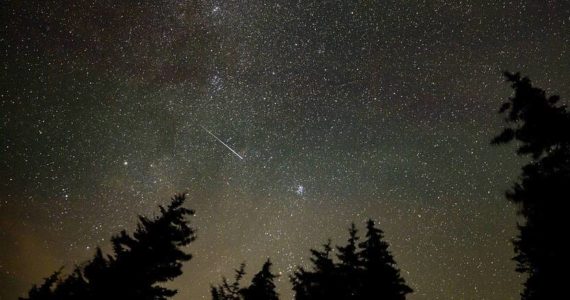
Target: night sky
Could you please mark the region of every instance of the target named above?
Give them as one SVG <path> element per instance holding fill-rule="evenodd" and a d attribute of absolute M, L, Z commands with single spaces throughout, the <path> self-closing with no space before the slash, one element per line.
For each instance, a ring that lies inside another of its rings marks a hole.
<path fill-rule="evenodd" d="M 190 220 L 198 231 L 198 240 L 188 248 L 195 257 L 184 266 L 184 274 L 171 285 L 179 289 L 178 299 L 209 299 L 209 284 L 217 284 L 244 260 L 250 277 L 269 256 L 279 277 L 278 290 L 284 300 L 292 297 L 288 276 L 295 266 L 308 264 L 309 250 L 331 239 L 337 244 L 344 244 L 351 221 L 363 230 L 365 220 L 372 217 L 383 231 L 406 281 L 415 291 L 408 299 L 517 299 L 524 279 L 516 273 L 511 240 L 516 234 L 516 208 L 505 200 L 504 193 L 516 179 L 523 161 L 514 157 L 513 147 L 492 147 L 489 142 L 504 126 L 496 110 L 512 92 L 501 76 L 501 70 L 521 71 L 549 92 L 570 96 L 570 3 L 566 1 L 443 0 L 321 1 L 113 1 L 9 0 L 0 2 L 0 299 L 14 299 L 64 264 L 67 270 L 91 257 L 98 244 L 108 251 L 110 237 L 121 230 L 135 228 L 137 214 L 151 215 L 176 192 L 187 192 L 197 215 Z M 236 155 L 209 134 L 205 128 L 236 151 Z"/>

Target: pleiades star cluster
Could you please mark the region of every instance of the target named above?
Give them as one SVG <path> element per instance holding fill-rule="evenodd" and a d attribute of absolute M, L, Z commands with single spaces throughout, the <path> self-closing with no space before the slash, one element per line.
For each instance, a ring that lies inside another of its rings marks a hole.
<path fill-rule="evenodd" d="M 63 265 L 66 271 L 90 258 L 98 245 L 109 252 L 109 238 L 123 229 L 134 230 L 137 215 L 153 215 L 175 192 L 187 192 L 196 216 L 190 219 L 199 237 L 188 249 L 195 257 L 184 266 L 184 274 L 168 285 L 180 289 L 175 299 L 209 299 L 209 288 L 245 261 L 248 281 L 268 257 L 273 260 L 281 299 L 293 298 L 288 277 L 297 265 L 309 266 L 309 250 L 331 238 L 334 244 L 344 244 L 351 221 L 363 230 L 365 220 L 372 217 L 384 231 L 392 252 L 408 284 L 416 291 L 408 299 L 518 299 L 523 279 L 514 269 L 512 239 L 516 235 L 517 209 L 505 200 L 504 193 L 516 179 L 524 160 L 517 158 L 512 147 L 492 147 L 489 142 L 504 126 L 497 108 L 512 92 L 500 74 L 503 70 L 522 71 L 541 87 L 566 99 L 570 96 L 570 5 L 568 1 L 499 0 L 427 1 L 389 0 L 367 1 L 115 1 L 7 0 L 0 3 L 0 299 L 14 299 Z"/>

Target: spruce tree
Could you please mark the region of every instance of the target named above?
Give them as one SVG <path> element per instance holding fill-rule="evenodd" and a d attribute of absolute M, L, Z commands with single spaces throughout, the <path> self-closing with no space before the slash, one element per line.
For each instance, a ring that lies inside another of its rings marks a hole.
<path fill-rule="evenodd" d="M 516 255 L 514 259 L 517 263 L 517 271 L 528 275 L 522 295 L 522 300 L 553 299 L 560 299 L 560 289 L 566 284 L 560 273 L 567 269 L 566 256 L 570 249 L 560 236 L 566 226 L 567 203 L 570 198 L 570 193 L 567 187 L 570 182 L 570 116 L 564 105 L 560 105 L 558 96 L 547 97 L 543 90 L 535 87 L 527 77 L 522 78 L 519 73 L 514 74 L 506 72 L 504 74 L 514 90 L 514 95 L 500 107 L 499 113 L 504 114 L 507 126 L 491 143 L 496 144 L 506 144 L 514 141 L 518 147 L 517 152 L 518 156 L 526 156 L 531 159 L 523 168 L 519 181 L 505 194 L 508 200 L 518 205 L 518 213 L 524 217 L 525 222 L 519 225 L 519 236 L 513 241 Z"/>
<path fill-rule="evenodd" d="M 349 237 L 346 245 L 341 247 L 337 246 L 338 251 L 337 256 L 339 262 L 337 265 L 337 271 L 339 279 L 342 283 L 342 299 L 361 299 L 361 294 L 363 275 L 361 265 L 362 263 L 360 257 L 357 252 L 357 243 L 359 239 L 357 235 L 358 231 L 354 223 L 352 223 L 349 229 Z"/>
<path fill-rule="evenodd" d="M 320 250 L 310 249 L 312 255 L 311 260 L 313 266 L 311 272 L 300 266 L 290 278 L 293 285 L 296 300 L 303 300 L 314 299 L 312 300 L 336 299 L 341 294 L 336 291 L 339 289 L 339 278 L 336 266 L 331 255 L 332 249 L 330 239 L 328 243 L 323 245 L 323 250 L 319 251 Z"/>
<path fill-rule="evenodd" d="M 362 262 L 363 271 L 362 290 L 362 299 L 377 299 L 398 300 L 405 299 L 407 294 L 414 292 L 410 287 L 406 285 L 405 280 L 400 276 L 400 272 L 388 248 L 388 243 L 384 241 L 383 231 L 375 227 L 374 221 L 368 220 L 366 228 L 366 240 L 359 244 L 360 250 L 359 255 Z"/>
<path fill-rule="evenodd" d="M 174 198 L 171 204 L 166 208 L 160 206 L 161 215 L 153 220 L 139 215 L 139 226 L 132 236 L 123 231 L 112 239 L 115 256 L 111 257 L 109 274 L 106 284 L 108 291 L 122 299 L 166 299 L 175 295 L 177 290 L 167 289 L 156 284 L 169 281 L 182 274 L 182 262 L 190 260 L 192 256 L 181 249 L 189 244 L 195 239 L 194 230 L 189 227 L 185 219 L 185 215 L 193 215 L 193 211 L 182 207 L 184 200 L 184 194 Z"/>
<path fill-rule="evenodd" d="M 218 286 L 211 286 L 211 292 L 212 300 L 241 300 L 241 292 L 242 288 L 240 286 L 240 282 L 245 274 L 245 263 L 242 263 L 239 268 L 235 270 L 234 282 L 230 284 L 226 278 L 222 276 L 222 284 Z"/>
<path fill-rule="evenodd" d="M 62 300 L 87 299 L 89 299 L 89 291 L 90 289 L 82 273 L 81 268 L 76 267 L 74 271 L 66 278 L 58 283 L 57 289 L 55 291 L 55 299 Z"/>
<path fill-rule="evenodd" d="M 44 282 L 40 285 L 34 285 L 28 292 L 28 298 L 18 298 L 21 300 L 56 300 L 53 289 L 57 284 L 58 280 L 60 279 L 61 269 L 60 269 L 44 279 Z"/>
<path fill-rule="evenodd" d="M 182 263 L 191 259 L 191 255 L 182 250 L 195 239 L 195 232 L 189 225 L 186 217 L 193 214 L 192 210 L 182 207 L 185 200 L 185 195 L 181 194 L 174 197 L 167 207 L 160 206 L 160 216 L 151 219 L 139 215 L 139 224 L 132 236 L 124 231 L 112 238 L 113 254 L 104 257 L 99 247 L 93 259 L 82 268 L 78 267 L 69 275 L 65 279 L 61 279 L 59 271 L 50 276 L 39 288 L 35 286 L 30 290 L 27 298 L 20 298 L 24 300 L 79 299 L 83 300 L 108 299 L 134 299 L 165 300 L 175 295 L 176 291 L 158 285 L 173 279 L 181 274 Z"/>
<path fill-rule="evenodd" d="M 274 280 L 277 276 L 271 273 L 271 268 L 272 264 L 268 258 L 262 267 L 261 271 L 254 275 L 251 285 L 241 291 L 244 300 L 278 300 L 278 295 L 275 290 Z"/>

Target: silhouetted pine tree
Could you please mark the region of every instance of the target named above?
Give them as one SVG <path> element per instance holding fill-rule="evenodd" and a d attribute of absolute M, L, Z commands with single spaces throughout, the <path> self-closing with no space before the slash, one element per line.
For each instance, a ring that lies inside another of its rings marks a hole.
<path fill-rule="evenodd" d="M 278 300 L 278 295 L 275 290 L 274 280 L 277 276 L 271 273 L 271 268 L 272 264 L 268 258 L 262 267 L 261 271 L 254 275 L 251 285 L 241 291 L 244 300 Z"/>
<path fill-rule="evenodd" d="M 158 283 L 165 282 L 173 279 L 181 274 L 182 262 L 190 260 L 192 256 L 180 249 L 186 246 L 195 239 L 194 230 L 188 226 L 185 216 L 195 212 L 182 207 L 184 196 L 182 195 L 175 198 L 168 208 L 160 207 L 161 216 L 153 219 L 149 219 L 143 216 L 139 216 L 139 225 L 132 237 L 124 231 L 112 239 L 115 256 L 110 258 L 110 273 L 108 277 L 107 284 L 112 295 L 118 295 L 120 299 L 166 299 L 175 295 L 176 291 L 155 285 Z"/>
<path fill-rule="evenodd" d="M 222 277 L 222 284 L 216 287 L 211 286 L 211 294 L 213 300 L 241 300 L 241 292 L 242 288 L 240 286 L 240 282 L 245 274 L 245 263 L 242 263 L 239 268 L 235 270 L 234 282 L 230 284 L 225 277 Z"/>
<path fill-rule="evenodd" d="M 88 299 L 88 295 L 89 287 L 83 276 L 80 268 L 76 267 L 74 271 L 66 278 L 58 283 L 57 287 L 55 291 L 55 299 L 62 300 L 84 299 Z"/>
<path fill-rule="evenodd" d="M 61 269 L 55 272 L 48 277 L 44 279 L 44 282 L 40 285 L 34 285 L 28 293 L 28 298 L 18 298 L 21 300 L 28 300 L 26 299 L 33 300 L 56 300 L 53 290 L 54 286 L 56 286 L 59 279 L 60 279 Z"/>
<path fill-rule="evenodd" d="M 241 264 L 239 269 L 235 270 L 235 275 L 233 283 L 230 284 L 226 278 L 222 276 L 222 284 L 217 286 L 211 286 L 211 290 L 212 300 L 278 300 L 278 295 L 275 290 L 274 280 L 277 276 L 270 272 L 272 264 L 268 258 L 262 267 L 261 271 L 254 275 L 251 285 L 249 287 L 243 288 L 239 285 L 241 280 L 245 274 L 245 263 Z"/>
<path fill-rule="evenodd" d="M 137 229 L 131 237 L 124 231 L 112 238 L 114 254 L 105 258 L 99 248 L 96 252 L 95 257 L 82 268 L 76 268 L 74 272 L 62 280 L 59 272 L 54 273 L 39 287 L 34 286 L 29 292 L 28 298 L 20 298 L 29 300 L 68 299 L 79 299 L 83 300 L 100 299 L 137 299 L 162 300 L 171 297 L 176 294 L 176 290 L 169 289 L 159 286 L 159 284 L 173 279 L 181 274 L 182 263 L 191 259 L 191 255 L 181 250 L 195 239 L 195 233 L 186 220 L 186 215 L 192 215 L 193 211 L 182 207 L 186 196 L 182 194 L 174 197 L 167 208 L 160 206 L 160 216 L 152 219 L 140 216 Z"/>
<path fill-rule="evenodd" d="M 561 236 L 567 227 L 566 223 L 568 202 L 570 198 L 568 187 L 570 183 L 570 116 L 564 105 L 559 105 L 559 96 L 546 97 L 545 92 L 533 86 L 527 77 L 521 78 L 519 73 L 515 74 L 504 72 L 515 93 L 500 109 L 508 125 L 491 143 L 496 144 L 503 144 L 516 141 L 518 148 L 517 155 L 530 156 L 531 161 L 523 167 L 520 179 L 506 195 L 509 200 L 519 206 L 519 213 L 524 217 L 526 222 L 519 225 L 519 236 L 513 241 L 516 255 L 514 259 L 518 264 L 517 271 L 528 275 L 524 291 L 521 295 L 523 300 L 550 299 L 559 299 L 566 282 L 560 274 L 569 268 L 566 255 L 570 252 L 568 245 Z"/>
<path fill-rule="evenodd" d="M 362 293 L 361 294 L 363 275 L 362 262 L 358 253 L 357 252 L 357 243 L 359 239 L 357 235 L 358 232 L 354 223 L 352 223 L 349 229 L 349 238 L 346 245 L 342 247 L 337 247 L 338 252 L 336 257 L 340 260 L 337 266 L 337 271 L 339 279 L 342 283 L 342 299 L 361 299 Z"/>
<path fill-rule="evenodd" d="M 312 271 L 308 271 L 301 267 L 298 268 L 291 277 L 296 300 L 304 300 L 311 299 L 315 300 L 328 299 L 336 299 L 340 296 L 339 275 L 331 254 L 332 251 L 330 239 L 328 243 L 323 245 L 323 251 L 312 249 L 310 250 L 312 255 L 311 260 L 313 266 Z"/>
<path fill-rule="evenodd" d="M 101 249 L 97 246 L 96 252 L 93 259 L 87 263 L 83 270 L 83 274 L 86 279 L 89 283 L 87 293 L 88 294 L 87 299 L 95 299 L 98 295 L 102 294 L 104 290 L 108 289 L 107 285 L 108 275 L 110 271 L 110 263 L 103 255 Z"/>
<path fill-rule="evenodd" d="M 359 244 L 360 249 L 359 255 L 361 259 L 363 268 L 362 293 L 362 299 L 379 299 L 396 300 L 405 299 L 407 294 L 414 292 L 410 287 L 406 285 L 405 281 L 400 275 L 400 273 L 392 256 L 388 249 L 388 243 L 383 240 L 383 231 L 375 227 L 374 221 L 368 219 L 367 226 L 366 240 Z"/>

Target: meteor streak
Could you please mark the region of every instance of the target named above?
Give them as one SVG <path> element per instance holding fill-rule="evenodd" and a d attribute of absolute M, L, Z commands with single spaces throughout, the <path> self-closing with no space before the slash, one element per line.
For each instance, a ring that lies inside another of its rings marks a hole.
<path fill-rule="evenodd" d="M 218 141 L 227 148 L 233 153 L 241 159 L 243 160 L 243 157 L 240 155 L 225 143 L 215 135 L 207 129 L 204 126 L 200 125 L 205 131 L 211 135 Z"/>

